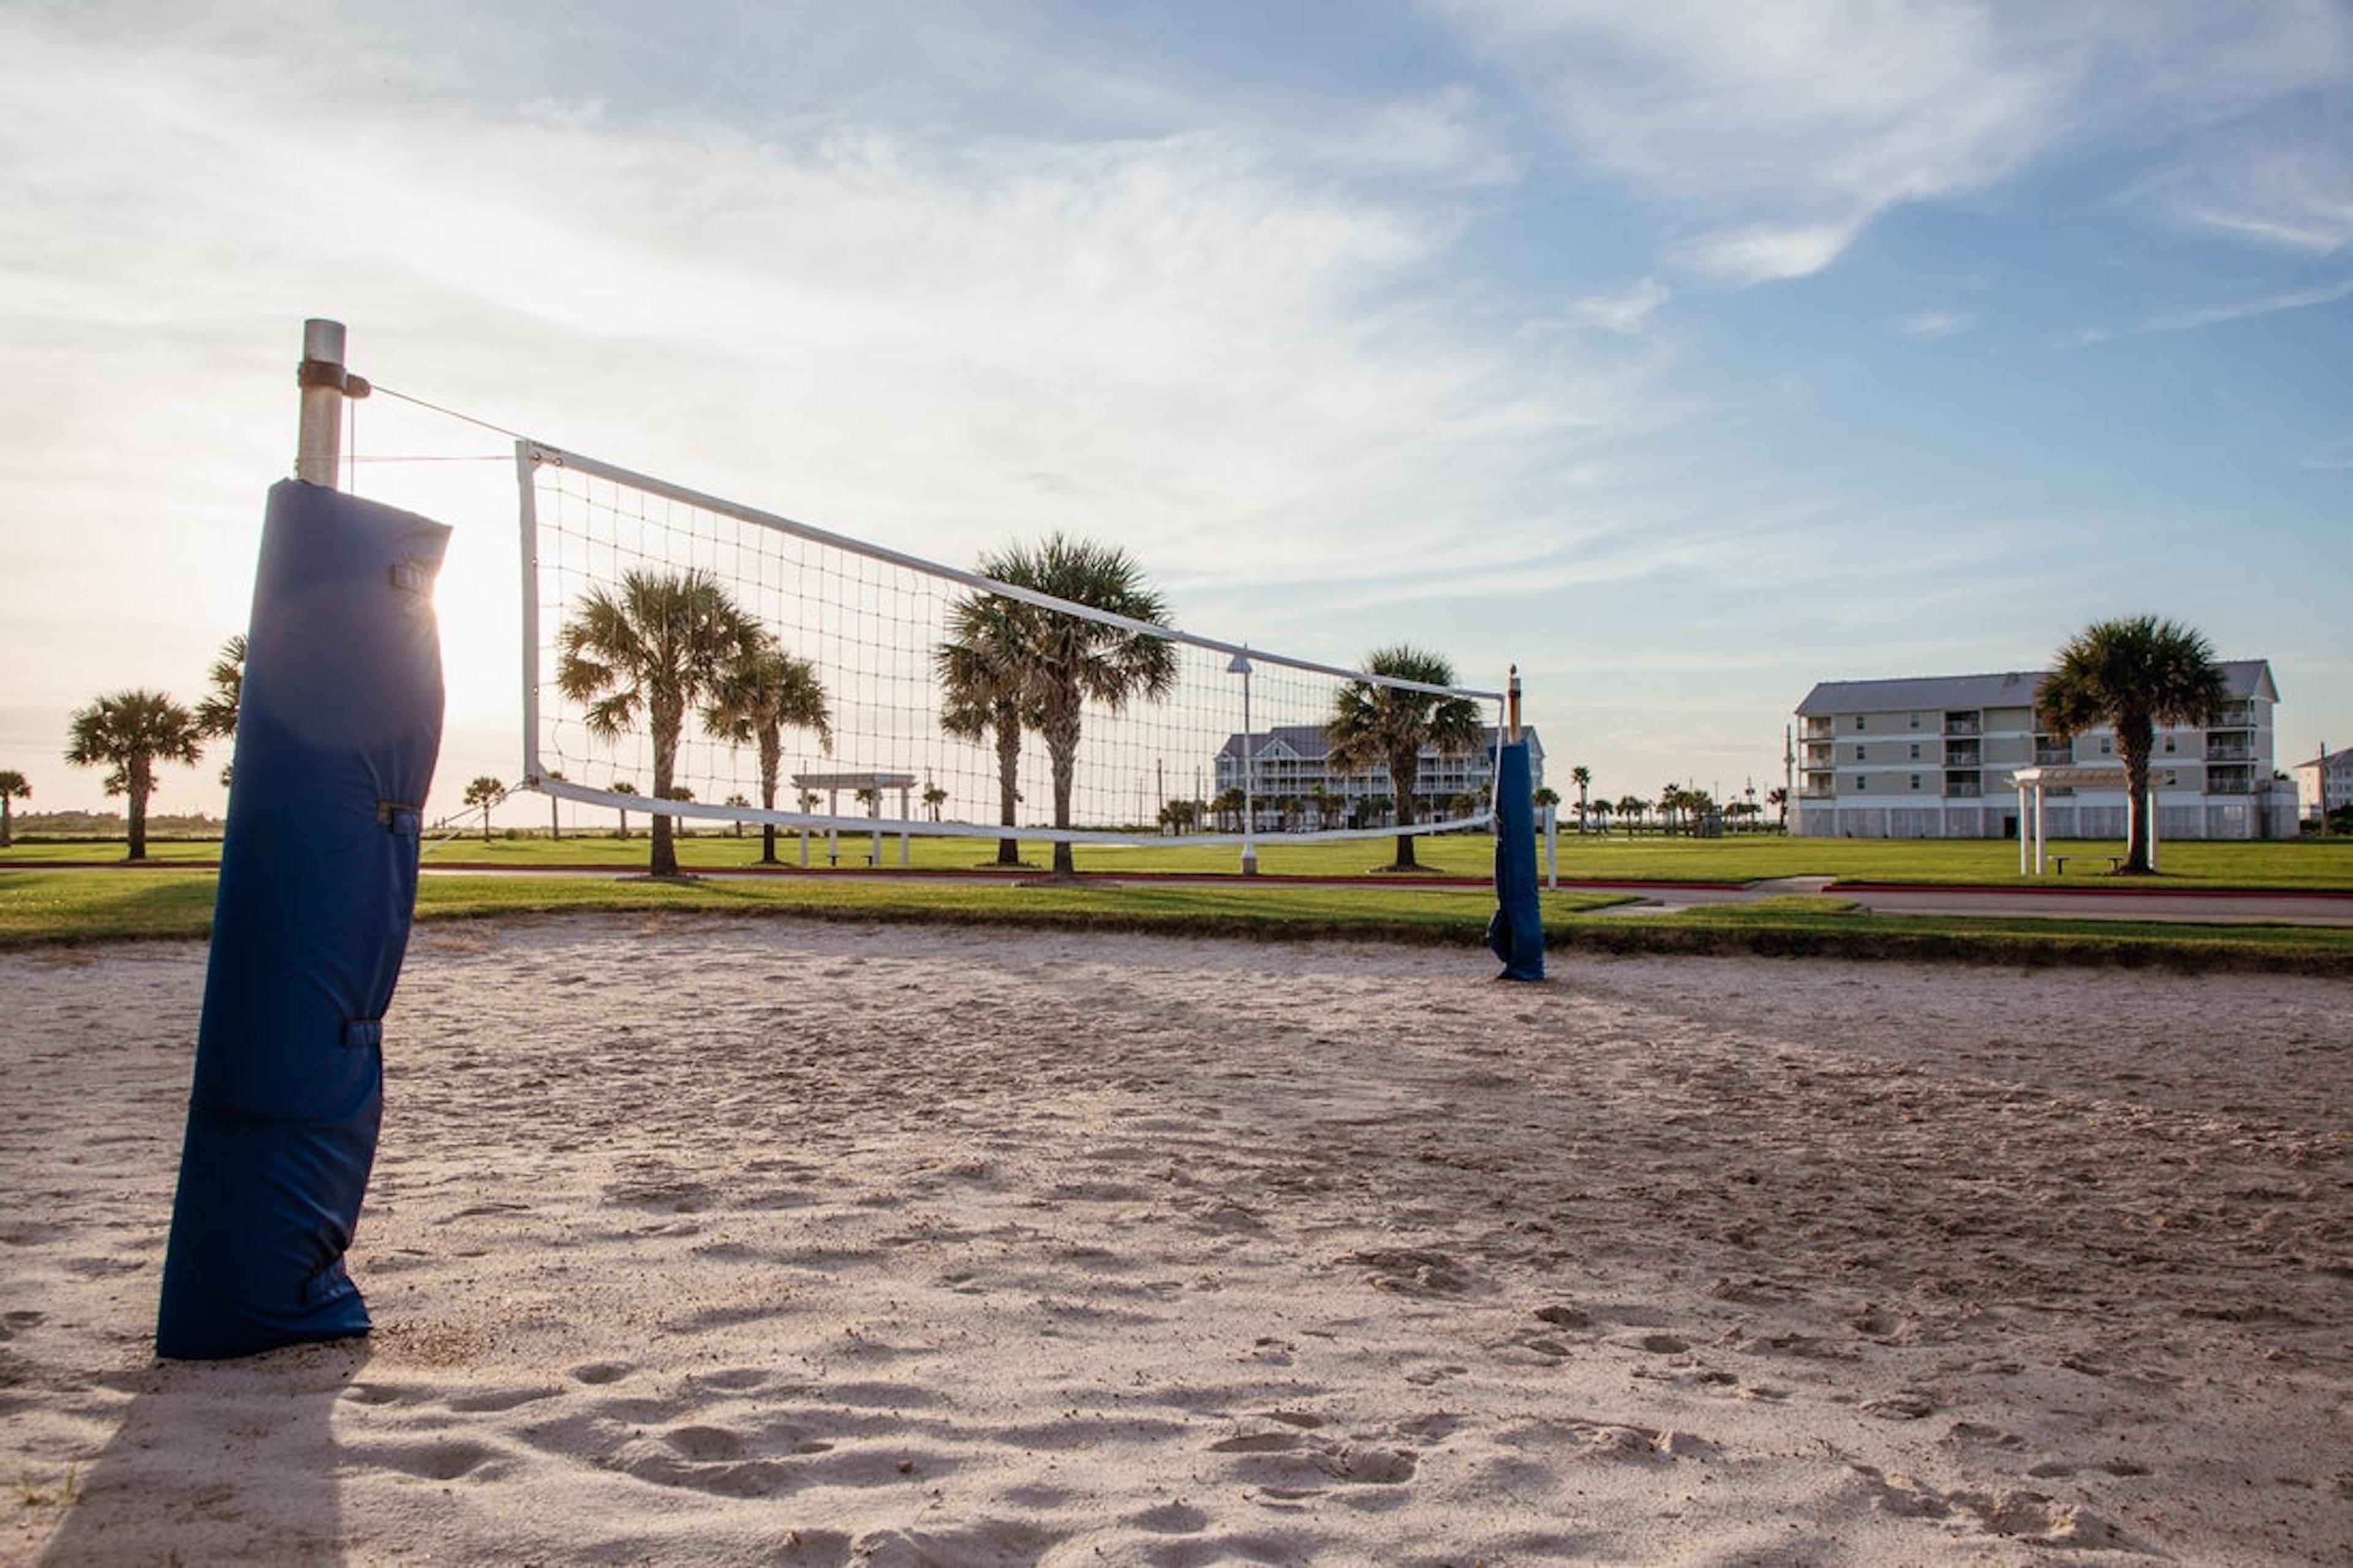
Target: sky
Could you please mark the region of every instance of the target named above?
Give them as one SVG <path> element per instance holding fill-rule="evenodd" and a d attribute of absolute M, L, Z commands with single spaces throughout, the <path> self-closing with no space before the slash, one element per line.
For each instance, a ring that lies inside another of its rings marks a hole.
<path fill-rule="evenodd" d="M 2268 658 L 2279 685 L 2277 763 L 2353 741 L 2353 5 L 2343 1 L 1433 0 L 1428 4 L 895 4 L 5 0 L 0 28 L 0 760 L 30 779 L 33 809 L 100 806 L 101 773 L 63 763 L 70 712 L 103 691 L 156 686 L 193 702 L 220 641 L 244 626 L 266 488 L 291 469 L 301 320 L 347 322 L 352 369 L 389 388 L 701 489 L 949 563 L 1059 528 L 1127 548 L 1193 631 L 1343 665 L 1398 640 L 1447 654 L 1466 684 L 1494 688 L 1516 662 L 1557 784 L 1578 763 L 1610 798 L 1685 782 L 1727 798 L 1781 781 L 1784 726 L 1815 681 L 2034 668 L 2088 622 L 2149 611 L 2203 629 L 2222 658 Z M 353 488 L 457 528 L 438 594 L 450 693 L 436 812 L 478 774 L 520 772 L 514 481 L 502 437 L 380 396 L 356 406 Z M 165 772 L 153 810 L 221 809 L 218 760 Z"/>

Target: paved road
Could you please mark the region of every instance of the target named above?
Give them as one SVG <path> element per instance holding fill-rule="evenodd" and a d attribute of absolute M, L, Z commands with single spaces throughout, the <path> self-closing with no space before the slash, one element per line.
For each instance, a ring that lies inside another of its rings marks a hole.
<path fill-rule="evenodd" d="M 1636 891 L 1643 902 L 1624 907 L 1630 912 L 1749 901 L 1774 896 L 1822 893 L 1853 901 L 1874 912 L 2220 923 L 2284 923 L 2353 926 L 2353 895 L 2225 892 L 2110 890 L 2105 889 L 1876 888 L 1839 886 L 1833 879 L 1817 877 L 1763 881 L 1738 889 L 1650 887 L 1630 889 L 1563 882 L 1563 889 Z"/>

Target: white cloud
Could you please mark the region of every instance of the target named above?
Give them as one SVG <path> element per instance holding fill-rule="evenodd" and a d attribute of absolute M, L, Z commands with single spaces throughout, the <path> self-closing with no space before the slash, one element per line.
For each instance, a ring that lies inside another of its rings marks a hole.
<path fill-rule="evenodd" d="M 1677 253 L 1694 266 L 1744 283 L 1804 276 L 1833 263 L 1873 216 L 1900 203 L 1977 191 L 2007 177 L 2035 153 L 2060 111 L 2058 72 L 2026 53 L 2008 47 L 1989 16 L 1975 6 L 1836 0 L 1729 7 L 1699 0 L 1617 0 L 1558 6 L 1513 0 L 1464 0 L 1455 6 L 1494 58 L 1556 118 L 1579 153 L 1661 205 L 1686 231 Z"/>
<path fill-rule="evenodd" d="M 1975 325 L 1975 318 L 1968 313 L 1944 310 L 1926 310 L 1905 316 L 1897 322 L 1897 330 L 1905 336 L 1926 340 L 1935 340 L 1953 336 L 1969 330 Z"/>
<path fill-rule="evenodd" d="M 2207 306 L 2182 309 L 2152 315 L 2127 328 L 2081 327 L 2057 340 L 2061 347 L 2083 347 L 2124 336 L 2193 331 L 2279 311 L 2314 308 L 2353 296 L 2353 278 L 2337 283 Z"/>
<path fill-rule="evenodd" d="M 1833 263 L 1852 241 L 1863 220 L 1856 218 L 1842 222 L 1797 226 L 1760 225 L 1732 231 L 1715 231 L 1680 247 L 1677 258 L 1704 271 L 1736 283 L 1755 283 L 1796 279 L 1811 275 Z"/>
<path fill-rule="evenodd" d="M 1647 278 L 1631 288 L 1617 294 L 1588 296 L 1572 302 L 1567 313 L 1569 321 L 1630 337 L 1643 332 L 1656 310 L 1671 298 L 1671 291 L 1655 279 Z"/>
<path fill-rule="evenodd" d="M 1552 118 L 1577 154 L 1623 181 L 1672 226 L 1674 258 L 1738 283 L 1803 277 L 1834 263 L 1876 218 L 1903 204 L 1974 199 L 2042 164 L 2116 153 L 2161 171 L 2127 193 L 2171 218 L 2286 247 L 2331 252 L 2353 239 L 2353 164 L 2345 102 L 2353 100 L 2353 17 L 2337 0 L 2289 0 L 2253 8 L 2161 0 L 2010 7 L 1939 0 L 1785 0 L 1766 6 L 1699 0 L 1442 0 L 1494 66 Z"/>

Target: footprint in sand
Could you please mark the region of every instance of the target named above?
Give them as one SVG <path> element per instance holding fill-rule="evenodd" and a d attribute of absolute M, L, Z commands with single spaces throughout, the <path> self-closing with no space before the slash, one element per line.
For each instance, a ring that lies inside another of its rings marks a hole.
<path fill-rule="evenodd" d="M 627 1376 L 633 1369 L 630 1363 L 617 1362 L 593 1362 L 572 1368 L 569 1374 L 577 1382 L 594 1385 L 608 1384 Z"/>
<path fill-rule="evenodd" d="M 1463 1294 L 1473 1289 L 1473 1276 L 1459 1260 L 1440 1251 L 1405 1248 L 1359 1250 L 1343 1256 L 1339 1262 L 1366 1268 L 1366 1280 L 1377 1288 L 1407 1294 L 1430 1296 Z"/>

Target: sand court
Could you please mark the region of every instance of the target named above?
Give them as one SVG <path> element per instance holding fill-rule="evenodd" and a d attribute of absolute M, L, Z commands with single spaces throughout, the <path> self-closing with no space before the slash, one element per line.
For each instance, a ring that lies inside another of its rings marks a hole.
<path fill-rule="evenodd" d="M 1553 984 L 1500 986 L 1479 953 L 753 921 L 579 919 L 423 929 L 387 1026 L 387 1123 L 353 1264 L 379 1326 L 370 1339 L 215 1365 L 154 1364 L 149 1341 L 205 958 L 197 944 L 0 956 L 0 1473 L 17 1484 L 0 1521 L 0 1562 L 913 1563 L 2327 1563 L 2353 1557 L 2353 986 L 2317 979 L 1716 960 L 1556 958 Z"/>

